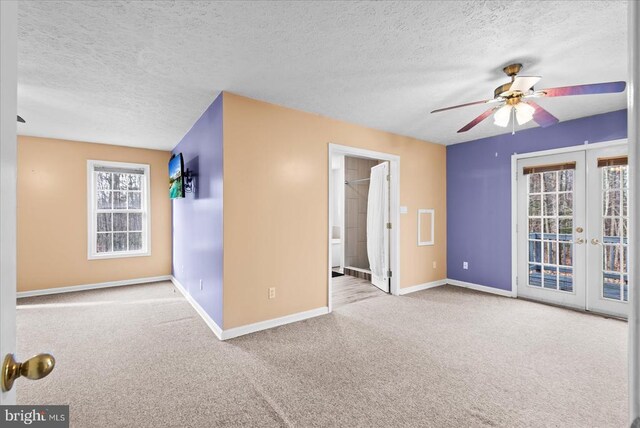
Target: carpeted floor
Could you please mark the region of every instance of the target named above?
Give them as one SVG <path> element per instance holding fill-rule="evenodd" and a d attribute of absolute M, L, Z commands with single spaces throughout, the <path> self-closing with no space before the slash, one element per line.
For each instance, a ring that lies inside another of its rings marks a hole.
<path fill-rule="evenodd" d="M 465 427 L 469 426 L 532 427 L 621 427 L 626 425 L 626 322 L 447 286 L 397 297 L 384 294 L 340 307 L 331 314 L 220 343 L 181 295 L 166 282 L 19 300 L 18 313 L 19 356 L 50 350 L 58 360 L 53 374 L 40 381 L 19 380 L 18 400 L 20 404 L 70 404 L 73 427 L 281 427 Z"/>

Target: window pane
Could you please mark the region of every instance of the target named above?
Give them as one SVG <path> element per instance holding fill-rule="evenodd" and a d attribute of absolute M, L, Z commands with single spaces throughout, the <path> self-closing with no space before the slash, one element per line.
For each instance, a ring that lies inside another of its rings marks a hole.
<path fill-rule="evenodd" d="M 139 232 L 128 233 L 129 237 L 129 250 L 132 251 L 137 251 L 142 249 L 142 234 L 143 233 Z"/>
<path fill-rule="evenodd" d="M 102 172 L 98 172 L 96 175 L 96 188 L 100 190 L 107 190 L 111 189 L 112 178 L 112 174 L 110 173 Z"/>
<path fill-rule="evenodd" d="M 96 248 L 97 253 L 111 252 L 112 234 L 110 233 L 98 233 L 96 243 L 97 243 Z"/>
<path fill-rule="evenodd" d="M 558 243 L 549 241 L 550 242 L 544 242 L 544 264 L 557 264 L 557 247 Z"/>
<path fill-rule="evenodd" d="M 555 192 L 556 190 L 556 184 L 557 172 L 553 171 L 555 172 L 547 172 L 543 173 L 543 188 L 545 192 Z"/>
<path fill-rule="evenodd" d="M 603 221 L 603 241 L 606 243 L 620 243 L 621 226 L 621 222 L 620 218 L 604 218 Z"/>
<path fill-rule="evenodd" d="M 127 207 L 127 201 L 126 192 L 113 191 L 113 201 L 114 205 L 113 208 L 116 209 L 126 209 Z"/>
<path fill-rule="evenodd" d="M 126 231 L 127 229 L 127 214 L 125 213 L 114 213 L 113 216 L 113 230 L 116 231 Z"/>
<path fill-rule="evenodd" d="M 544 197 L 544 215 L 547 216 L 553 216 L 557 215 L 557 198 L 556 194 L 545 194 Z"/>
<path fill-rule="evenodd" d="M 529 261 L 531 262 L 540 263 L 541 261 L 541 241 L 529 241 Z"/>
<path fill-rule="evenodd" d="M 572 245 L 574 244 L 568 243 L 559 243 L 559 264 L 566 266 L 572 266 Z"/>
<path fill-rule="evenodd" d="M 97 231 L 100 232 L 104 232 L 104 231 L 108 232 L 112 230 L 111 215 L 110 213 L 98 213 L 97 216 Z"/>
<path fill-rule="evenodd" d="M 622 214 L 623 216 L 627 216 L 628 214 L 628 190 L 623 190 L 622 195 L 623 199 L 622 202 Z"/>
<path fill-rule="evenodd" d="M 128 195 L 128 204 L 129 209 L 141 209 L 141 193 L 139 192 L 129 192 Z"/>
<path fill-rule="evenodd" d="M 621 187 L 621 172 L 619 166 L 614 166 L 612 167 L 607 167 L 603 168 L 603 189 L 617 189 Z"/>
<path fill-rule="evenodd" d="M 558 189 L 560 191 L 573 191 L 573 178 L 574 170 L 564 170 L 559 172 L 559 176 Z"/>
<path fill-rule="evenodd" d="M 628 277 L 627 275 L 623 275 L 623 299 L 624 301 L 628 301 Z"/>
<path fill-rule="evenodd" d="M 542 233 L 541 226 L 541 219 L 537 218 L 530 218 L 529 221 L 529 239 L 541 239 L 542 235 L 540 234 Z"/>
<path fill-rule="evenodd" d="M 606 216 L 616 216 L 620 215 L 620 191 L 607 191 L 603 192 L 603 214 Z"/>
<path fill-rule="evenodd" d="M 541 174 L 539 173 L 535 173 L 533 174 L 529 174 L 529 193 L 540 193 L 541 189 Z"/>
<path fill-rule="evenodd" d="M 529 266 L 529 285 L 534 286 L 536 286 L 541 287 L 542 275 L 541 273 L 542 271 L 541 265 L 537 265 L 531 264 Z"/>
<path fill-rule="evenodd" d="M 540 195 L 531 195 L 533 196 L 529 196 L 529 215 L 532 216 L 540 216 L 541 214 L 541 209 L 540 202 L 541 198 Z"/>
<path fill-rule="evenodd" d="M 618 272 L 621 270 L 621 265 L 619 256 L 618 245 L 603 245 L 603 270 L 607 271 Z"/>
<path fill-rule="evenodd" d="M 555 240 L 556 239 L 557 227 L 557 222 L 555 218 L 545 218 L 544 221 L 544 239 L 551 239 Z"/>
<path fill-rule="evenodd" d="M 141 190 L 141 178 L 142 176 L 138 174 L 131 174 L 129 177 L 129 185 L 128 189 L 131 190 Z"/>
<path fill-rule="evenodd" d="M 545 266 L 544 269 L 544 288 L 548 288 L 557 289 L 557 269 L 554 265 L 554 267 L 549 266 Z"/>
<path fill-rule="evenodd" d="M 563 193 L 559 194 L 558 209 L 558 214 L 562 216 L 573 216 L 573 193 Z"/>
<path fill-rule="evenodd" d="M 111 203 L 111 192 L 107 191 L 98 191 L 97 194 L 97 208 L 100 209 L 110 209 L 112 208 Z"/>
<path fill-rule="evenodd" d="M 603 297 L 611 299 L 620 300 L 621 285 L 620 274 L 603 273 Z"/>
<path fill-rule="evenodd" d="M 560 240 L 571 240 L 572 231 L 573 227 L 572 225 L 573 223 L 573 219 L 571 218 L 564 218 L 559 220 L 559 231 L 558 229 L 559 234 L 566 235 L 560 237 Z"/>
<path fill-rule="evenodd" d="M 121 173 L 114 173 L 113 176 L 113 189 L 116 190 L 125 190 L 128 188 L 129 182 L 129 174 Z"/>
<path fill-rule="evenodd" d="M 563 291 L 567 291 L 569 292 L 573 291 L 573 272 L 572 268 L 561 267 L 559 270 L 559 289 Z"/>
<path fill-rule="evenodd" d="M 127 249 L 127 234 L 126 232 L 124 233 L 114 233 L 113 246 L 113 251 L 126 251 Z"/>
<path fill-rule="evenodd" d="M 142 214 L 140 213 L 130 213 L 129 216 L 129 231 L 141 231 L 142 229 Z"/>

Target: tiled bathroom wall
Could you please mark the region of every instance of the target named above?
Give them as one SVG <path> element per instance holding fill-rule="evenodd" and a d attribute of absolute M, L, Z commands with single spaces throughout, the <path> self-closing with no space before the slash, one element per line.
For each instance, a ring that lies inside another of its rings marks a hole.
<path fill-rule="evenodd" d="M 345 184 L 345 266 L 350 266 L 365 269 L 369 269 L 366 240 L 366 228 L 367 206 L 369 187 L 369 180 L 356 183 Z M 379 163 L 377 160 L 373 160 L 350 157 L 345 157 L 345 178 L 347 182 L 369 178 L 371 168 Z"/>

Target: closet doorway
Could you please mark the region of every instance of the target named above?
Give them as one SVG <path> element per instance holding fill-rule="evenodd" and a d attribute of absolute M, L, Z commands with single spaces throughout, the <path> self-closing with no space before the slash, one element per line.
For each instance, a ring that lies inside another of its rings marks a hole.
<path fill-rule="evenodd" d="M 400 158 L 395 155 L 333 144 L 329 144 L 329 181 L 328 292 L 329 312 L 333 309 L 334 302 L 339 305 L 379 295 L 384 292 L 398 295 L 399 285 L 399 184 Z"/>
<path fill-rule="evenodd" d="M 627 147 L 625 143 L 612 143 L 559 153 L 539 155 L 531 154 L 524 159 L 517 160 L 517 273 L 516 280 L 518 296 L 619 317 L 627 318 L 629 289 L 628 272 L 628 219 L 629 209 Z"/>

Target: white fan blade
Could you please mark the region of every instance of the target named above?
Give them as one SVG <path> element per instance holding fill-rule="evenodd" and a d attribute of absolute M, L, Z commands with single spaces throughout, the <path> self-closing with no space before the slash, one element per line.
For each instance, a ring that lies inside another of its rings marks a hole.
<path fill-rule="evenodd" d="M 519 91 L 525 93 L 529 91 L 537 82 L 541 80 L 541 76 L 516 76 L 514 81 L 508 91 Z"/>

